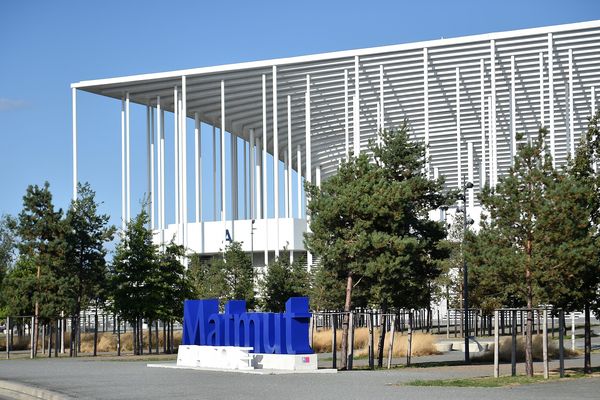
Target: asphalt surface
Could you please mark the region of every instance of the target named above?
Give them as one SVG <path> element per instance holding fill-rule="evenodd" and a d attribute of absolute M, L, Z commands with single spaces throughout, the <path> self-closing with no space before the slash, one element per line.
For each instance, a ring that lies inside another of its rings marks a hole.
<path fill-rule="evenodd" d="M 490 375 L 492 366 L 453 366 L 401 369 L 386 371 L 353 371 L 334 374 L 262 375 L 153 368 L 146 367 L 147 361 L 105 361 L 97 359 L 22 359 L 0 361 L 0 379 L 36 388 L 43 388 L 71 398 L 84 399 L 213 399 L 319 399 L 323 398 L 366 399 L 430 399 L 438 397 L 446 399 L 506 399 L 598 399 L 600 391 L 600 378 L 586 378 L 506 388 L 451 388 L 402 386 L 402 383 L 417 379 L 440 379 Z M 568 364 L 582 366 L 582 359 L 568 360 Z M 600 365 L 600 355 L 594 354 L 593 365 Z M 502 365 L 502 373 L 508 374 L 510 365 Z M 538 363 L 536 370 L 542 369 Z"/>

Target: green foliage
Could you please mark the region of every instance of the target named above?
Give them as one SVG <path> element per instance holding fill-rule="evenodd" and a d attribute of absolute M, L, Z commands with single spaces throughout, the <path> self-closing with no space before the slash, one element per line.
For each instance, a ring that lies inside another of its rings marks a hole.
<path fill-rule="evenodd" d="M 255 305 L 254 280 L 254 273 L 250 257 L 243 251 L 240 243 L 235 241 L 227 245 L 223 253 L 214 257 L 207 263 L 201 263 L 198 255 L 192 257 L 192 265 L 190 273 L 193 288 L 197 296 L 204 298 L 218 298 L 223 301 L 235 299 L 238 300 L 246 300 L 248 309 L 252 309 Z"/>
<path fill-rule="evenodd" d="M 596 258 L 597 249 L 590 234 L 590 188 L 565 173 L 555 169 L 544 145 L 545 130 L 541 129 L 537 140 L 521 145 L 507 176 L 500 181 L 495 190 L 487 189 L 483 191 L 482 202 L 490 217 L 482 216 L 481 229 L 478 236 L 470 235 L 468 251 L 469 263 L 473 266 L 470 285 L 473 289 L 473 305 L 484 307 L 513 306 L 534 306 L 542 304 L 550 304 L 571 309 L 579 303 L 581 274 L 586 268 L 587 260 Z"/>
<path fill-rule="evenodd" d="M 65 239 L 66 225 L 62 217 L 62 210 L 55 211 L 49 186 L 47 182 L 41 187 L 34 185 L 29 186 L 23 199 L 23 208 L 15 222 L 14 231 L 19 237 L 18 250 L 23 263 L 34 265 L 36 269 L 36 280 L 35 289 L 32 295 L 33 303 L 37 302 L 39 306 L 39 315 L 42 320 L 59 317 L 61 311 L 72 308 L 72 300 L 67 294 L 71 281 L 71 277 L 61 274 L 65 260 L 66 243 Z M 30 290 L 29 279 L 19 280 L 26 285 L 15 289 L 22 293 L 26 293 Z M 15 311 L 9 309 L 9 314 Z"/>
<path fill-rule="evenodd" d="M 11 228 L 14 224 L 10 216 L 6 215 L 2 215 L 0 218 L 0 286 L 7 272 L 13 265 L 16 247 L 16 240 L 15 235 Z"/>
<path fill-rule="evenodd" d="M 309 296 L 310 290 L 310 275 L 306 268 L 306 263 L 304 259 L 294 259 L 293 263 L 290 263 L 289 251 L 285 250 L 280 253 L 279 257 L 268 265 L 264 276 L 259 281 L 259 288 L 261 295 L 260 302 L 262 310 L 274 312 L 281 312 L 285 311 L 285 303 L 291 297 Z"/>
<path fill-rule="evenodd" d="M 337 276 L 334 270 L 326 268 L 321 264 L 313 267 L 311 271 L 311 278 L 310 303 L 312 310 L 338 310 L 342 309 L 344 305 L 345 289 L 345 281 Z"/>
<path fill-rule="evenodd" d="M 5 278 L 1 294 L 5 310 L 7 315 L 16 316 L 30 316 L 34 314 L 34 300 L 37 290 L 37 281 L 36 276 L 37 268 L 31 260 L 25 257 L 19 257 L 14 266 L 10 268 Z"/>
<path fill-rule="evenodd" d="M 305 235 L 306 247 L 319 258 L 323 269 L 340 280 L 352 275 L 355 283 L 354 291 L 356 304 L 414 308 L 429 306 L 431 298 L 430 282 L 440 274 L 439 262 L 447 256 L 447 250 L 440 244 L 445 236 L 445 227 L 439 223 L 428 219 L 428 212 L 447 202 L 448 198 L 443 192 L 443 180 L 430 181 L 425 173 L 424 145 L 410 141 L 407 125 L 403 125 L 399 129 L 382 132 L 382 144 L 372 147 L 373 158 L 364 153 L 341 164 L 337 174 L 324 181 L 320 189 L 312 185 L 307 185 L 311 232 Z"/>
<path fill-rule="evenodd" d="M 166 320 L 181 320 L 183 315 L 183 301 L 193 297 L 193 291 L 185 267 L 180 261 L 185 255 L 185 249 L 181 246 L 170 242 L 165 248 L 164 252 L 161 252 L 158 257 L 158 270 L 156 275 L 151 277 L 155 280 L 149 286 L 154 288 L 152 294 L 154 307 L 148 310 L 147 316 L 152 319 L 159 318 Z"/>
<path fill-rule="evenodd" d="M 140 318 L 154 316 L 158 294 L 157 286 L 159 273 L 158 250 L 157 246 L 153 244 L 152 233 L 146 226 L 149 219 L 147 214 L 143 209 L 133 220 L 128 223 L 125 230 L 121 235 L 112 264 L 112 299 L 114 309 L 126 320 L 134 323 Z"/>
<path fill-rule="evenodd" d="M 108 294 L 108 269 L 105 258 L 106 254 L 105 245 L 112 240 L 115 228 L 108 224 L 109 216 L 98 214 L 99 205 L 95 200 L 95 193 L 88 183 L 78 186 L 78 198 L 72 202 L 66 216 L 66 226 L 65 239 L 67 244 L 66 261 L 61 273 L 70 278 L 69 295 L 73 299 L 74 307 L 69 312 L 74 316 L 79 315 L 80 310 L 88 307 L 93 300 L 97 305 L 101 304 Z"/>

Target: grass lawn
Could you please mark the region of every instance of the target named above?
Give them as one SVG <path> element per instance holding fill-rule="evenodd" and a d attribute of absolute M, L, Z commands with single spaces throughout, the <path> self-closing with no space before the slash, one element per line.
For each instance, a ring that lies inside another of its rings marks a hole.
<path fill-rule="evenodd" d="M 408 382 L 402 385 L 411 386 L 426 386 L 449 387 L 501 387 L 523 385 L 527 384 L 542 383 L 552 381 L 556 382 L 560 379 L 558 373 L 552 373 L 547 381 L 542 375 L 536 375 L 529 377 L 522 375 L 514 376 L 502 376 L 498 378 L 490 377 L 481 377 L 453 379 L 427 380 L 416 380 Z M 579 369 L 566 371 L 565 378 L 575 379 L 577 378 L 600 377 L 600 367 L 595 367 L 592 374 L 587 375 L 582 373 Z"/>

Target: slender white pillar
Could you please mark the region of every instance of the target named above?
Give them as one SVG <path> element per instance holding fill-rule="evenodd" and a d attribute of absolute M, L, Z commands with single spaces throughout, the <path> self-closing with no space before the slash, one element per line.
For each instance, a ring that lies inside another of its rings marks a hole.
<path fill-rule="evenodd" d="M 321 166 L 319 165 L 318 164 L 315 170 L 315 182 L 316 186 L 320 188 L 321 186 Z"/>
<path fill-rule="evenodd" d="M 194 136 L 195 140 L 194 145 L 195 156 L 194 159 L 195 163 L 194 167 L 195 177 L 195 218 L 197 224 L 202 220 L 201 213 L 201 205 L 202 201 L 201 196 L 201 182 L 202 178 L 201 167 L 201 126 L 198 113 L 196 112 L 194 115 L 195 127 L 194 132 Z"/>
<path fill-rule="evenodd" d="M 249 153 L 250 165 L 249 173 L 250 185 L 250 219 L 256 219 L 255 200 L 255 177 L 256 171 L 255 148 L 255 141 L 254 130 L 252 127 L 249 132 L 249 147 L 250 155 Z"/>
<path fill-rule="evenodd" d="M 275 225 L 275 235 L 276 239 L 275 256 L 278 257 L 280 245 L 279 240 L 279 220 L 280 216 L 279 211 L 279 165 L 279 149 L 278 126 L 278 108 L 277 75 L 277 66 L 272 66 L 272 86 L 273 128 L 273 161 L 274 183 L 274 203 Z"/>
<path fill-rule="evenodd" d="M 345 150 L 346 159 L 347 161 L 350 155 L 349 134 L 349 105 L 348 82 L 348 71 L 346 68 L 344 71 L 344 106 L 345 140 Z"/>
<path fill-rule="evenodd" d="M 148 214 L 149 219 L 148 224 L 148 229 L 153 229 L 153 224 L 152 203 L 151 180 L 151 148 L 150 144 L 151 140 L 151 123 L 150 106 L 146 104 L 146 148 L 147 186 L 147 190 L 148 202 L 146 206 Z"/>
<path fill-rule="evenodd" d="M 166 226 L 165 221 L 165 126 L 164 128 L 165 122 L 165 113 L 164 109 L 161 109 L 160 114 L 161 121 L 160 122 L 160 129 L 161 163 L 161 172 L 160 170 L 161 178 L 161 194 L 160 192 L 161 200 L 161 225 L 164 230 Z M 164 231 L 163 233 L 163 239 L 164 237 Z"/>
<path fill-rule="evenodd" d="M 539 110 L 540 118 L 540 127 L 544 127 L 545 123 L 545 118 L 544 111 L 545 113 L 544 100 L 544 57 L 542 51 L 539 54 L 539 82 L 540 104 L 540 112 Z"/>
<path fill-rule="evenodd" d="M 382 131 L 385 127 L 385 104 L 384 81 L 384 66 L 380 65 L 380 85 L 379 92 L 380 90 L 379 97 L 379 106 L 380 110 L 379 117 L 380 118 L 379 122 L 380 130 Z M 380 136 L 381 138 L 381 133 Z"/>
<path fill-rule="evenodd" d="M 299 144 L 297 147 L 297 170 L 296 168 L 297 174 L 297 218 L 302 220 L 302 208 L 303 210 L 302 203 L 302 178 L 301 167 L 302 163 L 301 148 Z"/>
<path fill-rule="evenodd" d="M 121 112 L 121 180 L 122 178 L 121 186 L 121 207 L 122 229 L 125 230 L 127 221 L 126 198 L 126 144 L 125 121 L 125 97 L 122 97 Z"/>
<path fill-rule="evenodd" d="M 220 140 L 221 162 L 221 221 L 226 222 L 226 181 L 225 148 L 226 117 L 225 110 L 225 84 L 224 80 L 221 80 L 221 127 L 220 132 L 221 136 Z M 221 234 L 225 235 L 225 231 Z"/>
<path fill-rule="evenodd" d="M 179 100 L 178 89 L 176 85 L 174 88 L 174 101 L 173 105 L 174 109 L 174 184 L 175 188 L 174 192 L 175 204 L 175 224 L 177 228 L 177 238 L 179 241 L 179 231 L 180 216 L 179 185 L 180 181 L 179 174 L 179 165 L 180 167 L 179 158 Z"/>
<path fill-rule="evenodd" d="M 574 119 L 574 103 L 573 92 L 574 94 L 573 85 L 573 50 L 569 48 L 568 57 L 569 55 L 568 62 L 569 95 L 569 136 L 570 154 L 573 158 L 575 154 L 575 142 Z"/>
<path fill-rule="evenodd" d="M 488 118 L 489 148 L 489 160 L 490 186 L 495 188 L 496 182 L 496 173 L 495 162 L 496 164 L 495 155 L 495 147 L 496 145 L 494 135 L 494 131 L 493 124 L 494 126 L 494 121 L 493 117 L 494 113 L 492 109 L 493 105 L 493 101 L 492 96 L 488 96 L 488 106 L 489 114 Z"/>
<path fill-rule="evenodd" d="M 292 150 L 293 152 L 292 143 L 292 124 L 291 101 L 291 97 L 289 94 L 287 97 L 287 119 L 288 125 L 287 152 L 288 156 L 287 165 L 287 191 L 286 195 L 287 213 L 286 218 L 293 218 L 292 201 Z"/>
<path fill-rule="evenodd" d="M 218 220 L 217 212 L 218 208 L 217 197 L 217 165 L 216 160 L 217 154 L 216 149 L 218 140 L 217 139 L 216 127 L 214 124 L 212 127 L 212 161 L 213 183 L 213 220 L 216 221 Z"/>
<path fill-rule="evenodd" d="M 151 227 L 152 230 L 156 229 L 156 220 L 155 216 L 156 212 L 156 204 L 155 197 L 156 199 L 155 184 L 155 132 L 156 128 L 154 120 L 155 107 L 150 107 L 150 122 L 151 126 L 150 131 L 150 177 L 151 182 L 150 189 L 150 197 Z"/>
<path fill-rule="evenodd" d="M 485 118 L 485 88 L 484 84 L 485 72 L 485 67 L 484 60 L 480 58 L 480 119 L 481 141 L 481 166 L 482 166 L 480 186 L 482 189 L 486 183 L 486 141 Z"/>
<path fill-rule="evenodd" d="M 311 106 L 310 75 L 307 74 L 306 86 L 305 105 L 305 125 L 306 129 L 305 134 L 305 140 L 306 146 L 305 150 L 306 158 L 305 164 L 306 164 L 305 180 L 310 183 L 312 182 L 312 173 L 311 136 Z M 309 271 L 313 262 L 313 258 L 311 253 L 307 251 L 307 267 Z M 310 232 L 310 226 L 308 223 L 307 231 Z M 308 206 L 308 198 L 305 205 Z M 304 211 L 306 212 L 308 222 L 308 212 Z"/>
<path fill-rule="evenodd" d="M 467 142 L 467 176 L 468 182 L 474 183 L 474 145 L 472 141 Z M 471 187 L 468 191 L 468 206 L 470 210 L 473 210 L 474 204 L 474 187 Z"/>
<path fill-rule="evenodd" d="M 256 138 L 256 163 L 255 184 L 256 188 L 255 190 L 256 196 L 255 207 L 256 211 L 255 214 L 255 218 L 260 219 L 264 218 L 262 210 L 262 183 L 262 172 L 261 174 L 262 166 L 262 148 L 260 138 Z"/>
<path fill-rule="evenodd" d="M 355 55 L 355 70 L 354 74 L 355 80 L 355 92 L 353 102 L 353 121 L 354 125 L 353 129 L 354 141 L 354 156 L 358 156 L 360 152 L 360 86 L 359 63 L 359 57 Z"/>
<path fill-rule="evenodd" d="M 160 96 L 157 96 L 156 103 L 156 142 L 157 154 L 156 158 L 157 162 L 157 194 L 156 198 L 157 202 L 157 226 L 159 230 L 163 230 L 161 211 L 162 213 L 162 195 L 163 191 L 162 170 L 162 152 L 161 129 L 161 111 Z"/>
<path fill-rule="evenodd" d="M 244 202 L 243 206 L 244 214 L 244 219 L 249 219 L 248 206 L 248 157 L 249 159 L 248 151 L 246 145 L 246 141 L 242 141 L 243 149 L 243 186 Z"/>
<path fill-rule="evenodd" d="M 73 201 L 77 200 L 78 188 L 78 180 L 77 145 L 77 106 L 76 95 L 77 93 L 75 88 L 72 88 L 72 146 L 73 146 L 72 150 L 73 178 Z"/>
<path fill-rule="evenodd" d="M 516 91 L 515 60 L 514 54 L 511 58 L 511 75 L 510 98 L 511 104 L 510 108 L 511 116 L 511 138 L 510 142 L 511 148 L 511 166 L 513 163 L 516 152 Z"/>
<path fill-rule="evenodd" d="M 128 91 L 126 94 L 126 108 L 125 112 L 126 122 L 126 178 L 126 192 L 127 222 L 129 223 L 131 219 L 131 202 L 130 179 L 130 106 L 130 96 Z"/>
<path fill-rule="evenodd" d="M 237 158 L 238 154 L 237 149 L 237 140 L 236 136 L 230 133 L 230 157 L 231 177 L 230 181 L 231 187 L 231 198 L 232 210 L 231 219 L 234 220 L 238 219 L 238 181 Z"/>
<path fill-rule="evenodd" d="M 284 167 L 284 217 L 286 218 L 290 218 L 290 212 L 288 198 L 289 182 L 288 178 L 289 164 L 288 153 L 284 151 L 283 155 L 284 161 L 283 159 Z"/>
<path fill-rule="evenodd" d="M 263 194 L 263 217 L 265 220 L 265 237 L 264 260 L 265 266 L 268 265 L 268 213 L 268 196 L 267 188 L 268 190 L 267 171 L 267 105 L 266 82 L 266 76 L 264 73 L 262 76 L 262 131 L 263 144 L 262 155 L 262 166 L 263 180 L 262 184 Z"/>
<path fill-rule="evenodd" d="M 548 55 L 548 68 L 549 90 L 549 105 L 550 145 L 550 151 L 553 161 L 553 165 L 555 165 L 555 132 L 554 109 L 554 83 L 553 60 L 554 57 L 553 52 L 553 38 L 552 33 L 548 33 L 547 39 Z"/>
<path fill-rule="evenodd" d="M 457 186 L 459 189 L 462 188 L 462 168 L 461 135 L 461 116 L 460 93 L 460 71 L 458 67 L 456 67 L 455 86 L 456 112 L 456 134 L 457 168 Z"/>
<path fill-rule="evenodd" d="M 381 111 L 380 102 L 376 103 L 376 144 L 379 145 L 381 144 L 381 137 L 380 133 L 381 129 Z"/>
<path fill-rule="evenodd" d="M 489 144 L 490 148 L 490 152 L 492 155 L 490 158 L 490 181 L 492 188 L 497 184 L 497 179 L 496 149 L 496 140 L 495 142 L 496 134 L 496 51 L 495 40 L 490 40 L 490 63 L 491 85 L 491 104 L 488 109 L 491 111 L 490 120 L 490 136 L 492 140 Z"/>
<path fill-rule="evenodd" d="M 428 78 L 428 49 L 424 47 L 423 52 L 423 82 L 424 120 L 424 134 L 425 156 L 425 170 L 428 178 L 430 173 L 429 158 L 429 103 Z"/>
<path fill-rule="evenodd" d="M 595 92 L 595 88 L 593 85 L 591 88 L 591 115 L 592 117 L 595 115 L 596 111 L 595 96 L 596 98 Z"/>
<path fill-rule="evenodd" d="M 182 76 L 181 115 L 180 113 L 181 125 L 181 144 L 182 175 L 181 177 L 183 190 L 181 199 L 182 203 L 182 224 L 183 238 L 182 243 L 187 250 L 188 244 L 188 209 L 187 180 L 187 100 L 187 81 L 186 76 Z"/>

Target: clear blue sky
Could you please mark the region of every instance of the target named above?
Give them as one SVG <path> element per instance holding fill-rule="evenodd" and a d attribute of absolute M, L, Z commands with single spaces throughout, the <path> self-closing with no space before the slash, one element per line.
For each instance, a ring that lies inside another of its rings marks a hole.
<path fill-rule="evenodd" d="M 67 207 L 71 194 L 71 124 L 70 83 L 82 80 L 170 70 L 374 46 L 600 19 L 600 0 L 543 1 L 339 1 L 174 1 L 96 1 L 49 1 L 13 0 L 0 3 L 0 213 L 17 214 L 27 185 L 49 181 L 58 206 Z M 80 180 L 90 182 L 116 225 L 120 215 L 120 122 L 118 102 L 83 93 L 79 97 Z M 139 146 L 141 151 L 132 156 L 132 194 L 133 212 L 145 190 L 145 140 L 133 138 L 132 147 Z M 133 118 L 144 119 L 140 110 L 134 110 Z"/>

